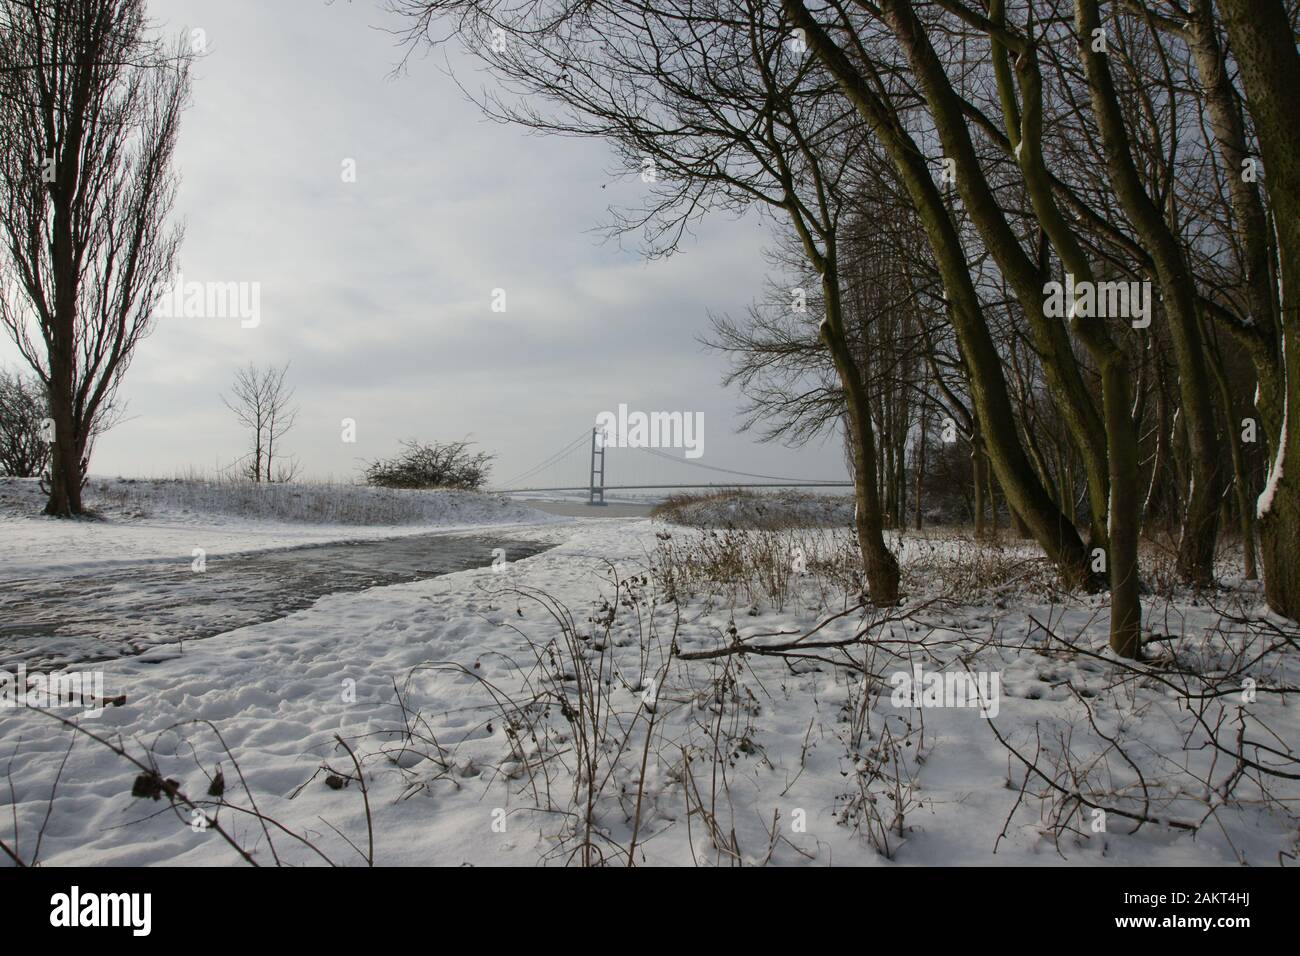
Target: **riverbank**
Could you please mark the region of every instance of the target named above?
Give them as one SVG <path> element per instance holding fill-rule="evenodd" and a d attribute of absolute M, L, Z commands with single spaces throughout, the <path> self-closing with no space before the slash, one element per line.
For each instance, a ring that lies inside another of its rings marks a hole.
<path fill-rule="evenodd" d="M 0 582 L 34 575 L 80 573 L 152 563 L 189 565 L 197 559 L 348 541 L 362 541 L 421 534 L 468 532 L 487 527 L 526 529 L 564 523 L 564 519 L 502 496 L 456 491 L 393 491 L 346 485 L 254 485 L 195 481 L 93 478 L 86 488 L 86 502 L 95 516 L 71 521 L 42 516 L 43 499 L 37 479 L 0 478 Z"/>

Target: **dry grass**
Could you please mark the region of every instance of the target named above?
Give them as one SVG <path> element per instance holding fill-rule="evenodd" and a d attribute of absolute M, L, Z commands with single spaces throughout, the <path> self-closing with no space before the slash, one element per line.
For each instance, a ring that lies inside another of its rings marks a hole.
<path fill-rule="evenodd" d="M 657 532 L 657 547 L 652 566 L 658 585 L 668 594 L 690 599 L 703 596 L 731 607 L 749 607 L 754 614 L 768 608 L 780 611 L 796 603 L 808 609 L 829 611 L 857 603 L 863 589 L 863 565 L 855 533 L 848 527 L 828 529 L 747 530 L 683 529 Z M 1062 588 L 1055 568 L 1029 542 L 976 537 L 967 532 L 946 529 L 918 534 L 893 535 L 890 544 L 900 558 L 903 592 L 910 597 L 999 604 L 1015 593 L 1056 594 Z"/>
<path fill-rule="evenodd" d="M 201 478 L 93 480 L 88 487 L 88 501 L 95 510 L 146 518 L 158 512 L 224 515 L 248 519 L 313 524 L 368 525 L 394 526 L 435 523 L 468 502 L 477 501 L 488 507 L 498 500 L 480 493 L 448 489 L 409 490 L 377 488 L 341 483 L 258 483 L 230 477 Z"/>
<path fill-rule="evenodd" d="M 676 495 L 656 506 L 651 513 L 652 519 L 684 527 L 771 531 L 801 528 L 827 528 L 844 526 L 852 522 L 853 499 L 840 495 L 821 495 L 791 490 L 759 493 L 747 489 L 733 488 L 708 492 Z"/>

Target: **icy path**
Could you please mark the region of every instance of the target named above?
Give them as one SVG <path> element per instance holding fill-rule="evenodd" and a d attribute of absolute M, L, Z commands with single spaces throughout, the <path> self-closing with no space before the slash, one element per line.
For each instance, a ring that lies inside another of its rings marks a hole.
<path fill-rule="evenodd" d="M 20 662 L 33 671 L 145 653 L 152 659 L 174 656 L 185 642 L 276 619 L 308 607 L 323 596 L 409 582 L 492 564 L 497 548 L 510 562 L 545 551 L 551 546 L 543 542 L 503 537 L 504 531 L 467 535 L 428 534 L 207 557 L 200 572 L 191 559 L 114 566 L 87 573 L 32 576 L 4 581 L 0 589 L 0 670 L 13 670 Z"/>

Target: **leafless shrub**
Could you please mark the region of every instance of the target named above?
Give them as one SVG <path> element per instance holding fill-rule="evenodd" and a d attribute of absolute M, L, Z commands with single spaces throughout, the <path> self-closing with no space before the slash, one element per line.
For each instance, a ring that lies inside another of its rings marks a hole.
<path fill-rule="evenodd" d="M 965 604 L 990 602 L 1002 607 L 1011 595 L 1022 601 L 1026 594 L 1047 595 L 1057 594 L 1065 589 L 1059 573 L 1034 547 L 1023 542 L 1005 542 L 994 536 L 979 537 L 959 531 L 912 535 L 903 542 L 902 566 L 904 589 L 910 593 L 955 600 Z"/>
<path fill-rule="evenodd" d="M 466 490 L 479 490 L 486 482 L 494 456 L 486 452 L 472 452 L 470 443 L 466 441 L 442 443 L 421 443 L 414 441 L 405 441 L 401 452 L 390 458 L 369 462 L 364 471 L 364 481 L 371 486 L 402 489 L 450 488 Z"/>
<path fill-rule="evenodd" d="M 856 602 L 861 590 L 861 559 L 854 536 L 847 530 L 796 530 L 762 531 L 732 529 L 657 532 L 657 548 L 650 567 L 662 592 L 685 600 L 702 594 L 723 600 L 733 607 L 748 607 L 756 614 L 761 604 L 782 611 L 794 595 L 807 595 L 810 603 L 821 608 L 845 599 Z"/>
<path fill-rule="evenodd" d="M 905 724 L 897 737 L 890 721 L 884 721 L 878 738 L 868 742 L 868 746 L 849 749 L 851 768 L 846 776 L 850 789 L 836 796 L 835 813 L 837 821 L 858 830 L 879 854 L 888 859 L 894 859 L 899 845 L 908 832 L 905 816 L 920 804 L 917 792 L 918 767 L 908 749 L 919 735 L 919 730 Z"/>

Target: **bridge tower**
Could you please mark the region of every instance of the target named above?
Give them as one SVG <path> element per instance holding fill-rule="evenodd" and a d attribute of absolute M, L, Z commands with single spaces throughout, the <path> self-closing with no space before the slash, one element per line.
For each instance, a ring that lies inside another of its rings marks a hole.
<path fill-rule="evenodd" d="M 605 459 L 605 449 L 601 439 L 602 431 L 599 427 L 594 427 L 592 431 L 591 462 L 589 492 L 589 504 L 605 506 L 604 493 Z"/>

